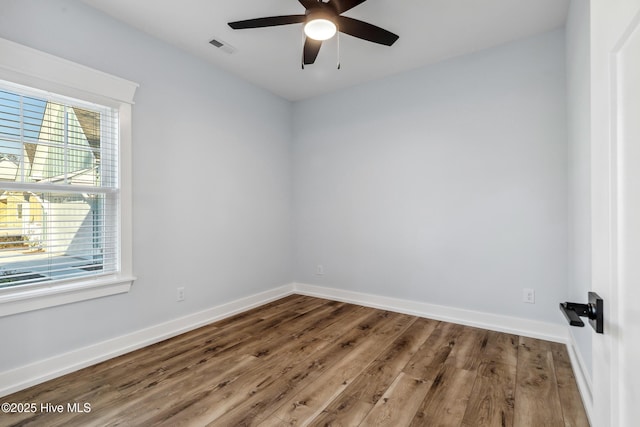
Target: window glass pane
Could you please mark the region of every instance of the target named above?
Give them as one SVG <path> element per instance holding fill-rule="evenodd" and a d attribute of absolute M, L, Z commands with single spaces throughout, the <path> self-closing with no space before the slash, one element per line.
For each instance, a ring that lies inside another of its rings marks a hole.
<path fill-rule="evenodd" d="M 0 288 L 21 282 L 29 283 L 116 271 L 116 255 L 112 248 L 112 242 L 116 239 L 115 230 L 106 224 L 116 220 L 109 212 L 109 204 L 115 203 L 108 195 L 93 193 L 40 193 L 0 190 Z"/>

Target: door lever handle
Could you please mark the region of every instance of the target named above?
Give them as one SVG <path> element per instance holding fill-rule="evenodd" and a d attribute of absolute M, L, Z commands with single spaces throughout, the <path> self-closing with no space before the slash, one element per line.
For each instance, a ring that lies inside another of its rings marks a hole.
<path fill-rule="evenodd" d="M 579 317 L 587 317 L 592 328 L 598 333 L 603 333 L 604 318 L 603 311 L 603 300 L 594 292 L 589 292 L 589 302 L 586 304 L 568 302 L 560 303 L 560 309 L 568 321 L 571 326 L 584 327 L 584 323 Z"/>

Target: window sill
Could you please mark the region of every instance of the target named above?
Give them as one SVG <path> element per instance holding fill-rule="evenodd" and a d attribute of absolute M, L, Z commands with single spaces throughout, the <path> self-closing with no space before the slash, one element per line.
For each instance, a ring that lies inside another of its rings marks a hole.
<path fill-rule="evenodd" d="M 19 289 L 5 288 L 0 288 L 0 317 L 51 307 L 97 298 L 129 292 L 135 277 L 131 276 L 108 276 L 94 279 L 75 280 L 71 282 L 61 283 L 50 283 L 37 286 Z"/>

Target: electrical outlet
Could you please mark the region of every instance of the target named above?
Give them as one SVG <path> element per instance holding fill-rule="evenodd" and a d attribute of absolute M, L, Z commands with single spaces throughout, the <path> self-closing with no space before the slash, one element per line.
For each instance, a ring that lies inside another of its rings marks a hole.
<path fill-rule="evenodd" d="M 316 272 L 317 275 L 323 275 L 324 273 L 324 269 L 323 265 L 317 265 Z"/>
<path fill-rule="evenodd" d="M 185 288 L 183 287 L 178 287 L 177 290 L 177 299 L 176 299 L 178 302 L 186 300 L 185 299 Z"/>
<path fill-rule="evenodd" d="M 535 304 L 535 293 L 534 289 L 526 288 L 524 288 L 523 291 L 522 299 L 524 303 Z"/>

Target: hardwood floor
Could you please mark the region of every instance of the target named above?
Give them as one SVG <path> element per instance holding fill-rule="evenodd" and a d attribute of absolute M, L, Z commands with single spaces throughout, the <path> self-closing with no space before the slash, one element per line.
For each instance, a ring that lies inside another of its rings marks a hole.
<path fill-rule="evenodd" d="M 589 426 L 564 345 L 311 297 L 294 295 L 122 356 L 2 398 L 1 402 L 36 403 L 36 413 L 0 414 L 0 425 L 5 426 L 278 426 L 302 425 L 319 426 L 577 426 Z M 61 413 L 46 412 L 47 404 L 64 406 Z M 89 408 L 90 412 L 69 411 L 68 403 L 79 409 Z"/>

